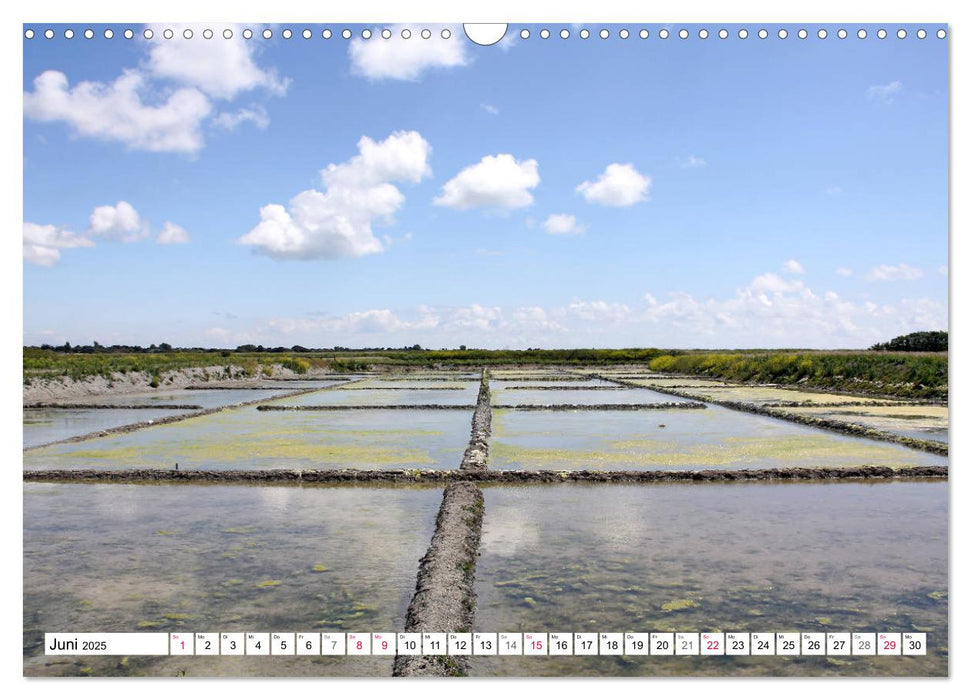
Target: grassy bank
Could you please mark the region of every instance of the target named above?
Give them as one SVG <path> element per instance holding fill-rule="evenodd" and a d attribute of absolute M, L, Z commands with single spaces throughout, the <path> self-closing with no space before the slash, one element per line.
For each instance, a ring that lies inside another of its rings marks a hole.
<path fill-rule="evenodd" d="M 146 372 L 156 377 L 167 371 L 199 367 L 217 367 L 241 376 L 258 376 L 265 368 L 277 363 L 301 375 L 315 368 L 338 372 L 352 372 L 384 367 L 433 367 L 442 365 L 480 367 L 486 365 L 531 364 L 600 365 L 624 363 L 645 364 L 666 352 L 655 349 L 598 350 L 594 349 L 500 351 L 480 350 L 378 350 L 279 352 L 242 352 L 226 350 L 174 350 L 166 352 L 67 352 L 26 346 L 24 350 L 23 370 L 25 383 L 36 377 L 65 376 L 78 380 L 91 376 L 111 377 L 111 373 Z"/>
<path fill-rule="evenodd" d="M 168 352 L 67 352 L 24 347 L 24 383 L 40 377 L 67 376 L 76 380 L 98 375 L 110 377 L 112 373 L 145 372 L 157 377 L 167 371 L 199 367 L 218 367 L 228 377 L 256 377 L 267 372 L 272 365 L 280 365 L 300 375 L 319 368 L 341 373 L 386 368 L 473 367 L 515 365 L 607 366 L 625 364 L 650 366 L 653 371 L 711 376 L 736 381 L 803 385 L 808 387 L 869 392 L 903 397 L 947 399 L 947 353 L 918 353 L 795 351 L 761 351 L 757 350 L 708 352 L 649 349 L 487 350 L 426 350 L 422 349 L 267 352 L 244 352 L 225 350 L 174 349 Z"/>
<path fill-rule="evenodd" d="M 875 393 L 911 398 L 948 399 L 948 358 L 946 353 L 820 352 L 747 352 L 743 353 L 692 353 L 659 356 L 650 362 L 653 371 L 707 376 L 743 382 L 798 384 L 809 387 Z"/>
<path fill-rule="evenodd" d="M 195 368 L 221 368 L 226 377 L 255 377 L 266 372 L 271 365 L 280 365 L 298 374 L 305 374 L 312 368 L 332 367 L 335 363 L 319 358 L 274 354 L 235 353 L 228 351 L 182 351 L 143 353 L 74 353 L 56 352 L 34 348 L 24 348 L 23 369 L 25 384 L 36 378 L 65 376 L 78 381 L 90 376 L 102 376 L 108 378 L 115 373 L 145 372 L 157 378 L 167 371 Z M 343 368 L 342 363 L 337 363 L 336 372 Z"/>

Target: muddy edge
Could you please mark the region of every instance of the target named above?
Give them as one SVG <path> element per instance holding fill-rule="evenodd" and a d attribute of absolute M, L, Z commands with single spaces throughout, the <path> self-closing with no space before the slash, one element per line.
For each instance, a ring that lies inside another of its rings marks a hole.
<path fill-rule="evenodd" d="M 269 401 L 297 396 L 309 393 L 328 390 L 342 386 L 342 383 L 326 387 L 301 389 L 268 398 L 258 399 L 166 417 L 150 421 L 144 421 L 106 429 L 43 444 L 24 448 L 23 453 L 55 445 L 62 444 L 81 442 L 91 439 L 132 432 L 145 428 L 177 422 L 197 417 L 209 415 L 223 411 L 240 408 Z"/>
<path fill-rule="evenodd" d="M 476 601 L 474 589 L 475 568 L 481 534 L 484 500 L 480 489 L 469 481 L 460 481 L 446 486 L 436 522 L 436 529 L 429 549 L 420 561 L 415 592 L 407 613 L 405 632 L 472 632 Z M 487 472 L 488 442 L 491 432 L 491 399 L 488 370 L 483 368 L 476 407 L 473 413 L 470 441 L 458 472 L 463 475 Z M 395 656 L 392 676 L 467 676 L 468 660 L 467 656 L 451 656 L 443 654 L 432 656 Z"/>
<path fill-rule="evenodd" d="M 437 519 L 435 533 L 428 551 L 420 561 L 416 589 L 407 613 L 405 627 L 405 632 L 472 632 L 476 600 L 474 590 L 474 579 L 484 507 L 482 493 L 472 482 L 452 483 L 446 488 Z M 449 656 L 443 651 L 442 655 L 426 656 L 395 656 L 392 676 L 454 676 L 467 674 L 467 657 Z"/>
<path fill-rule="evenodd" d="M 491 395 L 488 370 L 483 369 L 479 392 L 475 409 L 473 414 L 470 441 L 462 460 L 460 471 L 482 471 L 488 469 L 489 439 L 491 435 L 491 422 L 492 416 Z"/>
<path fill-rule="evenodd" d="M 701 482 L 716 483 L 838 481 L 871 480 L 903 481 L 932 479 L 948 480 L 948 467 L 939 464 L 900 468 L 883 466 L 837 467 L 797 467 L 738 469 L 611 471 L 581 470 L 571 471 L 482 470 L 358 469 L 275 469 L 255 470 L 85 469 L 28 470 L 23 472 L 24 482 L 106 483 L 153 484 L 157 483 L 242 484 L 274 484 L 299 486 L 316 484 L 376 486 L 386 484 L 428 485 L 462 483 L 486 484 L 651 483 Z"/>
<path fill-rule="evenodd" d="M 701 401 L 729 409 L 770 417 L 843 434 L 894 443 L 931 453 L 948 456 L 948 445 L 937 441 L 911 438 L 853 423 L 792 413 L 778 407 L 761 406 L 754 404 L 735 401 L 714 399 L 700 391 L 688 392 L 655 385 L 647 386 L 596 374 L 586 376 L 634 388 L 645 389 L 696 401 Z"/>
<path fill-rule="evenodd" d="M 152 410 L 156 409 L 165 410 L 203 410 L 202 405 L 188 404 L 100 404 L 78 403 L 35 402 L 22 405 L 24 410 L 51 409 L 82 410 L 134 410 L 145 409 Z"/>

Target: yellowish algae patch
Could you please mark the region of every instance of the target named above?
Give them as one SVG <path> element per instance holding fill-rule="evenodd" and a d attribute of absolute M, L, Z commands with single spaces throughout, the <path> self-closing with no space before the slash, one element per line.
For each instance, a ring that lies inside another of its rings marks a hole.
<path fill-rule="evenodd" d="M 258 588 L 262 588 L 275 587 L 281 585 L 283 581 L 277 580 L 268 580 L 260 582 L 257 586 Z"/>
<path fill-rule="evenodd" d="M 204 468 L 210 465 L 261 460 L 274 463 L 299 460 L 336 466 L 409 464 L 428 466 L 437 464 L 424 444 L 438 450 L 447 448 L 445 437 L 451 438 L 452 430 L 422 423 L 427 417 L 420 418 L 415 428 L 401 427 L 402 422 L 383 416 L 378 424 L 365 416 L 339 416 L 258 412 L 253 406 L 140 430 L 132 433 L 90 439 L 80 444 L 62 444 L 31 451 L 30 461 L 49 463 L 53 460 L 105 462 L 112 466 L 167 468 L 178 462 L 183 468 Z"/>
<path fill-rule="evenodd" d="M 314 564 L 311 570 L 314 572 L 326 572 L 330 570 L 330 568 L 324 565 L 320 564 Z"/>
<path fill-rule="evenodd" d="M 897 405 L 893 406 L 859 406 L 819 408 L 802 407 L 783 410 L 801 416 L 815 416 L 859 424 L 873 428 L 891 431 L 898 430 L 947 430 L 949 425 L 949 412 L 947 406 L 924 405 Z"/>
<path fill-rule="evenodd" d="M 662 604 L 661 609 L 666 612 L 670 612 L 684 610 L 692 608 L 699 607 L 699 603 L 690 599 L 678 599 Z"/>
<path fill-rule="evenodd" d="M 664 467 L 687 468 L 720 467 L 747 463 L 758 464 L 759 459 L 783 462 L 788 466 L 798 463 L 814 466 L 868 464 L 903 467 L 917 464 L 920 460 L 919 455 L 894 445 L 883 445 L 871 442 L 837 437 L 821 433 L 766 437 L 725 437 L 719 442 L 688 444 L 684 442 L 647 438 L 607 441 L 604 450 L 586 450 L 524 447 L 495 441 L 489 449 L 493 463 L 517 463 L 539 468 L 561 468 L 572 465 L 576 468 Z"/>
<path fill-rule="evenodd" d="M 414 448 L 396 447 L 380 447 L 364 444 L 356 445 L 296 443 L 291 439 L 273 439 L 265 438 L 257 442 L 229 441 L 217 443 L 198 443 L 166 446 L 168 455 L 177 454 L 183 464 L 202 465 L 213 462 L 244 461 L 263 458 L 279 460 L 298 459 L 324 463 L 347 464 L 386 465 L 405 463 L 431 465 L 436 463 L 426 451 Z M 71 453 L 75 458 L 110 461 L 122 465 L 152 462 L 159 464 L 162 460 L 146 447 L 128 446 L 96 450 L 78 450 Z"/>

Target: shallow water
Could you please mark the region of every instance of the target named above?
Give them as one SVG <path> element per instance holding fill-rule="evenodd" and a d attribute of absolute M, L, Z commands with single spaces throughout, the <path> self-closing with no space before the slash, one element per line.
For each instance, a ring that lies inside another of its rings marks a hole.
<path fill-rule="evenodd" d="M 949 436 L 948 407 L 944 406 L 901 405 L 901 406 L 850 407 L 840 408 L 788 408 L 783 410 L 798 415 L 807 415 L 861 425 L 910 438 L 948 442 Z"/>
<path fill-rule="evenodd" d="M 947 483 L 736 484 L 491 487 L 484 489 L 485 511 L 481 550 L 476 572 L 476 630 L 517 632 L 734 631 L 746 632 L 909 631 L 927 632 L 927 657 L 720 657 L 603 657 L 493 658 L 471 657 L 472 673 L 478 675 L 939 675 L 947 674 Z"/>
<path fill-rule="evenodd" d="M 311 393 L 279 400 L 272 403 L 279 405 L 308 406 L 319 405 L 352 405 L 356 406 L 377 405 L 417 405 L 430 404 L 471 406 L 476 404 L 479 384 L 469 384 L 460 389 L 439 389 L 439 383 L 424 383 L 419 390 L 408 389 L 411 385 L 398 384 L 396 389 L 387 390 L 375 389 L 371 390 L 337 389 Z"/>
<path fill-rule="evenodd" d="M 471 411 L 423 411 L 417 410 L 324 412 L 302 411 L 259 411 L 253 406 L 143 429 L 134 432 L 38 449 L 23 454 L 26 469 L 69 468 L 111 469 L 128 468 L 169 468 L 178 463 L 181 469 L 415 468 L 454 469 L 458 467 L 468 442 L 471 423 Z"/>
<path fill-rule="evenodd" d="M 164 418 L 186 413 L 192 413 L 194 410 L 154 409 L 127 410 L 123 409 L 23 409 L 23 447 L 33 447 L 135 423 Z"/>
<path fill-rule="evenodd" d="M 576 389 L 593 386 L 618 386 L 609 382 L 598 379 L 592 379 L 586 380 L 578 378 L 567 381 L 548 379 L 535 379 L 529 378 L 508 380 L 490 380 L 490 389 L 493 393 L 506 390 L 512 387 L 545 387 L 549 390 L 558 391 Z"/>
<path fill-rule="evenodd" d="M 696 469 L 712 468 L 731 469 L 781 467 L 844 467 L 865 465 L 904 466 L 948 464 L 945 457 L 879 441 L 848 436 L 709 405 L 705 410 L 686 410 L 522 412 L 511 410 L 494 410 L 489 465 L 492 469 L 565 470 Z"/>
<path fill-rule="evenodd" d="M 493 405 L 538 405 L 565 404 L 591 405 L 606 404 L 686 403 L 690 400 L 645 389 L 634 389 L 620 388 L 616 390 L 604 391 L 600 390 L 586 391 L 579 389 L 564 388 L 555 390 L 504 390 L 492 392 L 492 401 Z"/>
<path fill-rule="evenodd" d="M 155 393 L 146 393 L 102 395 L 85 399 L 83 403 L 129 405 L 152 405 L 158 403 L 183 404 L 198 405 L 205 409 L 222 407 L 240 403 L 268 399 L 306 387 L 296 386 L 290 387 L 290 384 L 302 384 L 302 382 L 288 382 L 283 389 L 219 389 L 162 391 Z"/>
<path fill-rule="evenodd" d="M 750 403 L 758 405 L 762 404 L 788 401 L 822 403 L 869 403 L 881 400 L 877 399 L 841 394 L 806 391 L 769 387 L 747 386 L 732 386 L 726 387 L 722 385 L 717 387 L 705 387 L 682 389 L 682 391 L 700 396 L 707 396 L 714 400 Z M 646 385 L 652 383 L 645 380 Z M 661 387 L 658 382 L 656 386 Z"/>
<path fill-rule="evenodd" d="M 442 490 L 409 488 L 83 485 L 24 484 L 24 675 L 77 675 L 87 666 L 91 675 L 257 675 L 391 675 L 391 658 L 337 659 L 314 657 L 292 659 L 132 657 L 121 664 L 118 657 L 90 657 L 46 659 L 41 652 L 44 632 L 185 632 L 402 631 L 406 610 L 414 590 L 418 561 L 429 545 Z"/>

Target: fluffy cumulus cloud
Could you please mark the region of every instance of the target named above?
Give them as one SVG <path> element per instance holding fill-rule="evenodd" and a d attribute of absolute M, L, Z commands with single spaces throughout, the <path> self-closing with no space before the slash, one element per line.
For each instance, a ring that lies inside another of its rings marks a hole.
<path fill-rule="evenodd" d="M 606 206 L 623 207 L 630 206 L 647 199 L 651 184 L 651 178 L 638 172 L 632 164 L 611 163 L 595 182 L 585 181 L 576 187 L 576 191 L 583 195 L 586 201 Z"/>
<path fill-rule="evenodd" d="M 163 245 L 182 244 L 190 243 L 190 235 L 183 227 L 171 222 L 165 222 L 161 231 L 156 238 L 156 242 Z"/>
<path fill-rule="evenodd" d="M 783 264 L 783 270 L 789 273 L 796 274 L 804 274 L 805 272 L 803 265 L 794 259 L 790 259 Z"/>
<path fill-rule="evenodd" d="M 800 280 L 788 280 L 767 272 L 736 291 L 734 296 L 721 299 L 697 299 L 689 293 L 671 293 L 666 302 L 659 302 L 648 294 L 646 311 L 632 314 L 631 323 L 646 327 L 652 337 L 659 332 L 676 342 L 660 344 L 705 347 L 865 347 L 884 338 L 922 329 L 946 327 L 947 311 L 943 304 L 929 299 L 902 299 L 897 302 L 882 305 L 845 299 L 832 290 L 819 295 Z"/>
<path fill-rule="evenodd" d="M 466 167 L 444 185 L 440 195 L 434 199 L 434 204 L 455 209 L 488 208 L 504 210 L 526 207 L 533 203 L 532 189 L 536 188 L 540 181 L 537 161 L 533 159 L 518 161 L 510 153 L 484 156 L 479 163 Z"/>
<path fill-rule="evenodd" d="M 107 239 L 128 243 L 134 242 L 145 238 L 149 235 L 149 227 L 132 205 L 125 201 L 120 201 L 115 205 L 96 206 L 89 218 L 89 234 Z"/>
<path fill-rule="evenodd" d="M 261 89 L 267 94 L 282 95 L 289 81 L 280 78 L 271 70 L 261 68 L 255 63 L 256 43 L 243 40 L 235 30 L 233 39 L 216 38 L 209 40 L 202 39 L 202 27 L 195 27 L 193 39 L 182 39 L 186 26 L 166 25 L 176 30 L 173 39 L 160 39 L 163 27 L 154 27 L 157 39 L 138 42 L 148 54 L 141 66 L 125 70 L 113 81 L 81 81 L 72 86 L 64 72 L 49 69 L 34 78 L 32 90 L 23 94 L 24 116 L 37 121 L 66 123 L 76 136 L 120 143 L 132 150 L 194 154 L 204 146 L 203 127 L 208 124 L 232 130 L 246 121 L 264 129 L 268 122 L 266 111 L 260 105 L 219 112 L 215 110 L 214 101 L 231 99 L 246 91 Z"/>
<path fill-rule="evenodd" d="M 448 40 L 441 37 L 441 29 L 433 31 L 427 40 L 420 36 L 423 26 L 394 25 L 387 27 L 391 32 L 391 38 L 382 38 L 380 28 L 375 28 L 370 39 L 359 37 L 352 39 L 348 48 L 352 74 L 371 79 L 419 80 L 427 70 L 465 66 L 471 59 L 466 50 L 468 43 L 464 38 L 461 26 L 446 27 L 452 35 Z M 410 38 L 403 38 L 402 32 L 410 33 Z"/>
<path fill-rule="evenodd" d="M 220 36 L 207 40 L 202 37 L 203 25 L 149 25 L 157 37 L 147 43 L 148 49 L 146 68 L 154 76 L 197 88 L 215 99 L 232 99 L 242 92 L 261 88 L 278 95 L 286 93 L 289 81 L 278 76 L 275 71 L 258 66 L 255 59 L 260 42 L 244 39 L 241 34 L 242 27 L 231 25 L 220 25 L 219 30 L 227 28 L 233 31 L 233 38 L 227 39 Z M 173 39 L 159 39 L 165 29 L 173 29 Z M 194 32 L 192 38 L 183 38 L 186 30 Z"/>
<path fill-rule="evenodd" d="M 882 264 L 871 269 L 867 274 L 867 279 L 873 281 L 883 281 L 914 280 L 922 277 L 924 272 L 920 269 L 904 263 L 897 265 Z"/>
<path fill-rule="evenodd" d="M 892 104 L 897 96 L 901 93 L 903 86 L 902 82 L 898 80 L 884 85 L 875 85 L 868 88 L 866 94 L 868 100 L 883 104 Z"/>
<path fill-rule="evenodd" d="M 263 344 L 319 346 L 408 346 L 418 343 L 425 347 L 544 347 L 788 347 L 859 348 L 912 331 L 947 327 L 947 303 L 925 298 L 904 298 L 884 304 L 846 298 L 832 290 L 817 293 L 803 280 L 767 272 L 738 287 L 733 293 L 718 297 L 699 297 L 685 290 L 656 296 L 647 292 L 638 303 L 599 299 L 577 299 L 562 305 L 549 307 L 529 306 L 506 308 L 481 304 L 453 307 L 421 307 L 409 310 L 373 309 L 337 315 L 318 313 L 296 318 L 273 318 L 246 333 Z"/>
<path fill-rule="evenodd" d="M 586 230 L 586 226 L 578 222 L 574 215 L 562 214 L 553 214 L 548 217 L 542 226 L 547 233 L 554 235 L 575 235 L 584 233 Z"/>
<path fill-rule="evenodd" d="M 77 136 L 122 143 L 131 149 L 158 152 L 194 153 L 203 146 L 201 123 L 212 112 L 212 105 L 203 93 L 194 88 L 182 88 L 169 92 L 165 98 L 155 104 L 146 104 L 142 98 L 146 83 L 145 76 L 136 71 L 126 71 L 112 83 L 81 82 L 71 87 L 65 73 L 49 69 L 34 79 L 34 92 L 24 92 L 24 114 L 29 118 L 46 122 L 62 121 L 68 124 Z"/>
<path fill-rule="evenodd" d="M 93 246 L 94 242 L 87 238 L 78 235 L 66 228 L 52 225 L 44 225 L 28 222 L 23 222 L 23 259 L 31 263 L 42 266 L 53 266 L 59 261 L 61 256 L 60 249 L 66 248 L 89 247 Z"/>
<path fill-rule="evenodd" d="M 364 135 L 358 143 L 359 154 L 342 163 L 329 165 L 320 172 L 324 190 L 307 190 L 296 195 L 287 205 L 269 204 L 260 209 L 260 223 L 237 241 L 241 244 L 251 246 L 258 252 L 277 259 L 332 259 L 342 257 L 355 257 L 382 252 L 385 245 L 373 234 L 372 225 L 376 223 L 391 224 L 393 215 L 406 199 L 393 182 L 416 183 L 431 173 L 428 160 L 432 148 L 417 131 L 395 132 L 380 143 Z"/>

